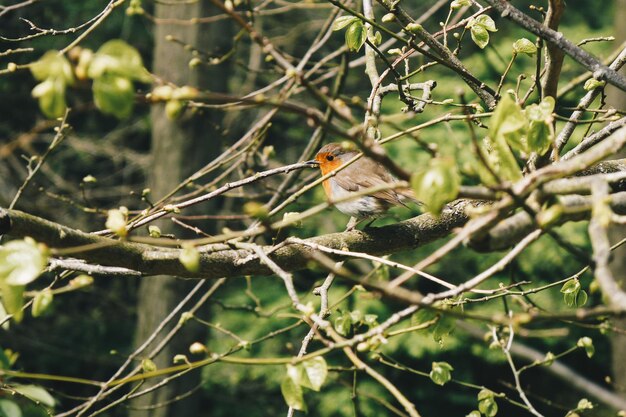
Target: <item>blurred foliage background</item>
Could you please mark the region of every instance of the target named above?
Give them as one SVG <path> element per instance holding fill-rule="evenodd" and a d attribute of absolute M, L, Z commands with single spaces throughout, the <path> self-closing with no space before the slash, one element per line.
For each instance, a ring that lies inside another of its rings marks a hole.
<path fill-rule="evenodd" d="M 131 118 L 121 121 L 94 110 L 88 86 L 79 84 L 69 97 L 73 132 L 51 160 L 17 208 L 84 230 L 103 229 L 105 209 L 124 205 L 136 210 L 145 207 L 140 197 L 150 165 L 150 105 L 139 102 Z M 50 374 L 86 377 L 95 380 L 106 380 L 133 349 L 138 279 L 99 279 L 88 289 L 58 297 L 45 316 L 35 319 L 29 316 L 9 332 L 0 331 L 0 347 L 20 353 L 15 367 Z M 433 361 L 446 361 L 454 367 L 453 379 L 515 395 L 505 357 L 482 340 L 453 325 L 438 342 L 430 330 L 414 332 L 392 338 L 375 355 L 427 373 Z M 26 173 L 23 155 L 39 154 L 46 149 L 53 135 L 30 93 L 36 81 L 24 71 L 0 77 L 0 206 L 9 204 Z M 286 408 L 280 392 L 284 366 L 243 366 L 221 363 L 202 368 L 201 384 L 194 394 L 202 398 L 203 415 L 219 416 L 246 415 L 251 417 L 283 414 Z M 295 322 L 282 282 L 274 276 L 233 279 L 199 316 L 247 340 L 253 340 Z M 565 321 L 554 321 L 550 330 L 542 327 L 523 336 L 523 343 L 541 351 L 558 353 L 572 347 L 581 336 L 591 336 L 597 353 L 589 360 L 581 350 L 562 359 L 565 364 L 603 386 L 611 377 L 608 330 L 599 326 L 584 327 Z M 438 387 L 426 377 L 380 367 L 425 415 L 463 416 L 475 408 L 477 389 L 457 384 Z M 564 278 L 583 267 L 549 237 L 544 237 L 497 277 L 503 282 L 532 281 L 535 286 Z M 102 2 L 74 2 L 51 0 L 0 17 L 0 31 L 3 36 L 18 37 L 28 34 L 28 26 L 19 17 L 29 18 L 41 27 L 64 28 L 92 18 L 102 9 Z M 298 57 L 328 14 L 328 4 L 319 1 L 320 8 L 298 9 L 280 15 L 259 17 L 256 22 L 281 49 Z M 482 51 L 466 39 L 460 57 L 478 78 L 496 86 L 510 58 L 512 42 L 526 34 L 494 15 L 499 30 Z M 614 1 L 569 0 L 560 30 L 573 41 L 615 33 Z M 121 10 L 112 14 L 80 47 L 95 49 L 112 38 L 124 39 L 140 51 L 149 70 L 152 60 L 154 22 L 142 16 L 126 16 Z M 337 367 L 320 393 L 306 392 L 310 416 L 352 416 L 352 372 L 341 371 L 346 361 L 337 354 L 326 358 L 331 367 Z M 295 162 L 313 129 L 299 115 L 283 113 L 274 118 L 264 145 L 274 147 L 275 157 L 268 162 L 250 163 L 250 169 Z M 576 405 L 582 395 L 539 367 L 523 375 L 529 396 L 541 406 L 547 416 L 561 416 Z M 469 164 L 469 134 L 464 121 L 437 124 L 419 134 L 419 140 L 437 146 L 443 155 L 454 156 L 464 171 L 464 183 L 475 183 Z M 479 254 L 469 249 L 461 249 L 429 271 L 454 283 L 463 281 L 494 263 L 503 253 Z M 223 66 L 231 69 L 227 89 L 233 95 L 248 93 L 240 87 L 264 86 L 273 76 L 268 65 L 253 78 L 247 70 L 250 43 L 240 41 L 233 56 Z M 453 110 L 447 105 L 431 105 L 420 115 L 401 113 L 402 102 L 391 96 L 384 100 L 383 115 L 383 136 L 428 121 Z M 331 320 L 354 310 L 386 319 L 398 307 L 367 292 L 356 291 L 335 306 Z M 253 346 L 244 355 L 263 357 L 295 355 L 308 327 L 302 326 Z M 442 101 L 472 92 L 452 73 L 436 66 L 411 79 L 416 82 L 437 79 L 433 100 Z M 358 407 L 361 416 L 391 415 L 382 402 L 388 397 L 383 388 L 363 376 L 358 385 Z M 388 145 L 389 156 L 410 171 L 425 163 L 430 157 L 414 139 L 406 138 Z M 225 114 L 220 129 L 221 139 L 206 137 L 222 150 L 232 144 L 258 111 L 254 109 Z M 359 118 L 369 86 L 360 66 L 350 70 L 341 96 Z M 341 230 L 348 218 L 335 210 L 330 210 L 290 233 L 305 237 Z M 44 384 L 59 402 L 59 409 L 69 408 L 78 398 L 93 394 L 93 389 L 56 382 Z M 10 58 L 18 63 L 27 63 L 49 49 L 59 49 L 68 43 L 68 36 L 44 37 L 29 41 L 35 52 Z M 207 330 L 205 341 L 210 352 L 224 352 L 238 341 L 221 331 L 191 320 L 189 324 Z M 526 302 L 553 311 L 568 310 L 557 287 L 526 298 Z M 325 271 L 313 268 L 295 274 L 297 288 L 304 297 L 325 277 Z M 569 224 L 557 229 L 562 238 L 588 251 L 584 224 Z M 515 87 L 517 73 L 533 74 L 535 59 L 519 56 L 502 91 Z M 463 311 L 478 314 L 503 313 L 503 300 L 497 298 L 489 302 L 466 305 Z M 424 258 L 436 246 L 428 245 L 417 250 L 391 257 L 408 265 Z M 300 211 L 324 198 L 321 187 L 290 206 L 287 211 Z M 564 106 L 575 106 L 583 91 L 580 85 L 560 100 L 557 113 L 567 116 Z M 240 214 L 240 197 L 223 198 L 217 211 L 223 214 Z M 606 59 L 619 42 L 589 43 L 587 50 Z M 418 211 L 400 208 L 375 224 L 380 225 L 408 217 Z M 528 413 L 499 400 L 500 416 L 522 416 Z M 582 70 L 567 57 L 561 80 L 570 80 Z M 340 300 L 353 285 L 337 281 L 331 292 L 331 300 Z M 448 8 L 443 8 L 424 25 L 430 31 L 437 31 L 439 22 L 445 20 Z M 330 53 L 344 44 L 343 34 L 338 31 L 320 53 Z M 593 305 L 601 295 L 589 288 L 593 276 L 586 274 L 580 280 Z M 433 2 L 415 2 L 405 5 L 412 16 L 419 16 Z M 390 279 L 388 268 L 380 266 L 374 270 L 380 280 Z M 221 221 L 220 227 L 241 227 L 241 219 Z M 434 289 L 428 281 L 414 284 L 425 294 Z M 125 416 L 130 410 L 120 406 L 105 415 Z M 360 261 L 347 264 L 352 271 L 366 271 Z M 539 2 L 525 1 L 514 1 L 521 10 Z M 600 406 L 589 415 L 613 415 Z M 87 174 L 98 178 L 95 185 L 81 181 Z M 24 409 L 26 415 L 46 414 L 33 407 Z M 205 50 L 219 55 L 225 51 L 203 44 Z M 0 49 L 16 47 L 16 43 L 0 41 Z M 151 14 L 153 4 L 147 1 L 142 5 Z M 0 57 L 0 66 L 5 67 L 9 59 Z M 355 61 L 361 54 L 350 53 L 348 58 Z M 311 294 L 304 299 L 318 302 Z"/>

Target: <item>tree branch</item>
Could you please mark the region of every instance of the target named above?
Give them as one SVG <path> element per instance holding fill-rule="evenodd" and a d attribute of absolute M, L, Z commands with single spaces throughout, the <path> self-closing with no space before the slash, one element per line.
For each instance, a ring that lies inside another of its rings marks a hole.
<path fill-rule="evenodd" d="M 28 236 L 53 248 L 76 248 L 71 255 L 90 263 L 131 269 L 146 275 L 166 274 L 180 277 L 205 278 L 233 277 L 251 274 L 268 276 L 273 271 L 248 250 L 232 249 L 227 244 L 211 245 L 198 248 L 201 253 L 200 270 L 194 273 L 185 269 L 179 260 L 180 249 L 159 247 L 93 235 L 19 211 L 0 208 L 0 234 L 7 234 L 17 238 Z M 460 201 L 437 218 L 427 214 L 395 224 L 378 228 L 369 228 L 364 231 L 355 230 L 347 232 L 330 234 L 311 238 L 305 241 L 334 249 L 346 248 L 351 251 L 380 255 L 416 248 L 448 235 L 456 228 L 462 226 L 468 219 L 464 209 L 474 203 L 467 201 Z M 263 247 L 272 261 L 287 272 L 305 268 L 316 250 L 306 245 L 289 244 L 272 251 L 273 247 Z M 333 259 L 339 260 L 344 257 L 332 255 Z"/>

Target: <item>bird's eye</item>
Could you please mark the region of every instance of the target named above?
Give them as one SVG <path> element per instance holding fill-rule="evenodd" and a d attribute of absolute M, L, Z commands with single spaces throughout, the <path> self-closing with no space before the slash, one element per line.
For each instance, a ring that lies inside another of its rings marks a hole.
<path fill-rule="evenodd" d="M 332 155 L 327 155 L 326 158 L 328 161 L 332 161 L 334 160 L 334 156 Z"/>

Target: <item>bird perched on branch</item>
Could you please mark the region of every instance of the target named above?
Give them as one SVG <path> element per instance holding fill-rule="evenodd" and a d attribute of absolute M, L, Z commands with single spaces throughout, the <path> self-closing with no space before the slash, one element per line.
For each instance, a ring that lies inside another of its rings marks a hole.
<path fill-rule="evenodd" d="M 398 181 L 383 165 L 367 157 L 363 156 L 345 168 L 339 171 L 333 176 L 323 181 L 323 187 L 329 201 L 333 202 L 372 187 L 394 184 Z M 335 207 L 345 214 L 361 219 L 378 216 L 384 213 L 393 206 L 401 205 L 406 206 L 405 201 L 410 200 L 417 202 L 412 189 L 387 189 L 374 192 L 369 195 L 362 195 L 349 200 L 335 203 Z M 312 161 L 308 163 L 319 165 L 322 175 L 326 174 L 339 168 L 359 153 L 354 150 L 349 150 L 336 143 L 331 143 L 322 147 Z"/>

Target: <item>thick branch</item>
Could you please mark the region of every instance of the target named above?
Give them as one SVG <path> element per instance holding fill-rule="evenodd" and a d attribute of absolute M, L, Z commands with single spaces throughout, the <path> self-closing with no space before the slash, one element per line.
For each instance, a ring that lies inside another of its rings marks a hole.
<path fill-rule="evenodd" d="M 548 96 L 556 98 L 558 83 L 564 58 L 564 54 L 557 44 L 548 42 L 546 58 L 546 73 L 543 85 L 543 97 Z M 550 0 L 549 5 L 548 12 L 545 19 L 545 24 L 551 29 L 557 31 L 565 6 L 564 0 Z"/>
<path fill-rule="evenodd" d="M 165 274 L 182 277 L 207 278 L 232 277 L 251 274 L 268 275 L 273 272 L 248 250 L 234 250 L 223 244 L 199 248 L 201 252 L 200 270 L 195 273 L 186 270 L 179 260 L 180 250 L 175 248 L 164 248 L 102 237 L 80 231 L 16 210 L 0 209 L 0 234 L 7 234 L 18 238 L 28 236 L 53 248 L 85 247 L 82 252 L 72 251 L 71 256 L 90 263 L 127 268 L 148 275 Z M 311 238 L 306 241 L 334 249 L 341 249 L 378 255 L 388 254 L 421 246 L 448 235 L 456 228 L 462 226 L 468 219 L 464 208 L 473 203 L 460 201 L 437 218 L 427 214 L 399 223 L 378 228 L 369 228 L 365 231 L 354 230 L 342 233 L 335 233 Z M 270 253 L 270 248 L 265 248 L 270 258 L 283 270 L 292 271 L 305 268 L 316 250 L 305 245 L 289 244 L 281 247 Z M 343 257 L 333 256 L 337 260 Z"/>

